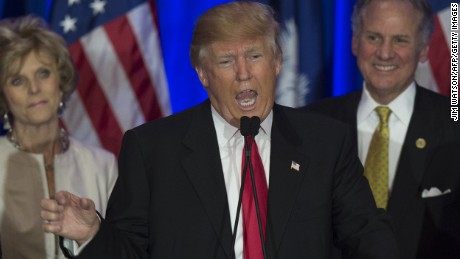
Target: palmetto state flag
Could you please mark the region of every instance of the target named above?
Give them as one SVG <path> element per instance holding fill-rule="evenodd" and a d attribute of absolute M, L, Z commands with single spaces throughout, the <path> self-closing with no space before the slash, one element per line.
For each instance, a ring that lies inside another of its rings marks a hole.
<path fill-rule="evenodd" d="M 153 1 L 139 0 L 55 0 L 53 6 L 50 21 L 53 30 L 61 34 L 66 39 L 73 60 L 79 72 L 79 81 L 76 91 L 72 96 L 63 115 L 63 123 L 70 133 L 77 138 L 87 143 L 102 147 L 117 154 L 119 150 L 123 133 L 127 130 L 145 122 L 171 114 L 167 82 L 164 70 L 160 41 L 159 40 L 156 19 L 156 9 Z"/>
<path fill-rule="evenodd" d="M 436 0 L 431 0 L 430 3 L 435 13 L 435 30 L 429 44 L 428 62 L 423 63 L 418 66 L 416 73 L 416 80 L 419 84 L 445 95 L 450 95 L 450 73 L 451 41 L 450 37 L 451 11 L 451 3 L 456 1 Z"/>
<path fill-rule="evenodd" d="M 278 80 L 276 96 L 276 102 L 287 106 L 296 107 L 302 106 L 323 96 L 322 92 L 328 87 L 324 77 L 323 46 L 322 5 L 321 0 L 272 0 L 267 2 L 273 7 L 276 12 L 282 28 L 280 40 L 280 44 L 283 51 L 283 62 L 281 71 Z"/>

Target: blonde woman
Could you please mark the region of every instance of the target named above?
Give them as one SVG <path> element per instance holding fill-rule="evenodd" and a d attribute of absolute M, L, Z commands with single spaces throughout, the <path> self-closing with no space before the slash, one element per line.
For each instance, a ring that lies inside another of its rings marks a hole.
<path fill-rule="evenodd" d="M 57 34 L 49 30 L 42 19 L 30 16 L 0 21 L 0 114 L 8 134 L 0 138 L 0 235 L 3 258 L 65 258 L 59 247 L 59 240 L 57 236 L 43 231 L 40 215 L 40 199 L 45 198 L 54 198 L 56 191 L 66 190 L 78 193 L 95 201 L 96 209 L 104 214 L 108 199 L 118 175 L 116 160 L 113 154 L 84 144 L 69 136 L 66 130 L 60 127 L 59 114 L 63 112 L 66 102 L 76 86 L 77 75 L 64 40 Z"/>

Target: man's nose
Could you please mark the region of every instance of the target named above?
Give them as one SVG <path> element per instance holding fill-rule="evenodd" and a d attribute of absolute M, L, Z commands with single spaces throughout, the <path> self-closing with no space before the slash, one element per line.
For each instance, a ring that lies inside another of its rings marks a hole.
<path fill-rule="evenodd" d="M 385 41 L 378 47 L 377 52 L 377 54 L 381 59 L 386 60 L 391 59 L 394 55 L 394 51 L 393 46 L 390 41 Z"/>
<path fill-rule="evenodd" d="M 241 57 L 237 59 L 236 66 L 236 72 L 237 80 L 240 81 L 245 81 L 250 79 L 252 75 L 251 74 L 251 67 L 247 60 L 244 58 Z"/>

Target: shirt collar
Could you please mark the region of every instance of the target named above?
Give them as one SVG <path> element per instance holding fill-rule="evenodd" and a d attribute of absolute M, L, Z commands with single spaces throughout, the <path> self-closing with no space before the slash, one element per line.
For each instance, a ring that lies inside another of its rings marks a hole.
<path fill-rule="evenodd" d="M 407 126 L 409 125 L 410 120 L 414 107 L 415 97 L 416 93 L 416 89 L 415 82 L 412 82 L 408 87 L 391 102 L 386 106 L 390 108 L 393 115 Z M 381 105 L 374 100 L 365 86 L 365 83 L 363 83 L 363 89 L 359 106 L 357 114 L 357 121 L 360 122 L 365 120 L 371 115 L 376 107 Z"/>
<path fill-rule="evenodd" d="M 217 136 L 219 146 L 226 146 L 232 138 L 236 135 L 241 136 L 239 129 L 233 126 L 226 121 L 215 109 L 211 104 L 212 116 Z M 259 130 L 259 135 L 271 136 L 271 128 L 273 120 L 273 111 L 271 110 L 265 120 L 261 122 L 261 130 Z"/>

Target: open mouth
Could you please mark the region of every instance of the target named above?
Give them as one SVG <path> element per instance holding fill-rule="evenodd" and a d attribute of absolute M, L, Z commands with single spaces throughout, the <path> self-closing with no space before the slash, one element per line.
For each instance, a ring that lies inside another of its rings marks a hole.
<path fill-rule="evenodd" d="M 235 98 L 238 103 L 241 107 L 250 107 L 254 105 L 256 101 L 258 94 L 256 91 L 252 90 L 245 90 L 241 92 L 235 97 Z"/>

